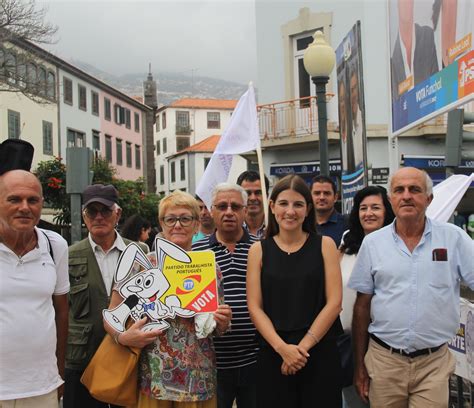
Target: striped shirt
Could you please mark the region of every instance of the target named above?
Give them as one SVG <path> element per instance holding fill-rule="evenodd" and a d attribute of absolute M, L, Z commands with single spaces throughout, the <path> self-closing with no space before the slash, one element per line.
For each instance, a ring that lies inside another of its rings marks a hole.
<path fill-rule="evenodd" d="M 251 234 L 244 230 L 243 236 L 236 244 L 234 252 L 229 251 L 226 246 L 218 241 L 215 233 L 193 244 L 192 250 L 212 250 L 215 254 L 217 263 L 222 271 L 225 302 L 232 308 L 231 330 L 221 337 L 215 337 L 214 341 L 218 369 L 231 369 L 245 366 L 256 362 L 258 347 L 256 336 L 256 330 L 250 319 L 247 305 L 246 292 L 246 276 L 248 252 L 251 245 L 259 239 Z"/>

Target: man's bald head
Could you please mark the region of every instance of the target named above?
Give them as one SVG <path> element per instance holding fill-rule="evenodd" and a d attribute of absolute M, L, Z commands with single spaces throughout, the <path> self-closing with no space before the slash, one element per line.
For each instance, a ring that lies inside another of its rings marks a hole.
<path fill-rule="evenodd" d="M 12 170 L 0 176 L 0 225 L 3 234 L 18 234 L 31 232 L 38 222 L 40 218 L 43 204 L 42 188 L 40 182 L 34 174 L 23 170 Z"/>

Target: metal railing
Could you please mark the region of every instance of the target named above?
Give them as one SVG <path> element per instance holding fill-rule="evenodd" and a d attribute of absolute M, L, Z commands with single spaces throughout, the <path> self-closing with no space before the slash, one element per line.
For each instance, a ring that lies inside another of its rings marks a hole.
<path fill-rule="evenodd" d="M 301 137 L 317 133 L 318 131 L 318 116 L 317 112 L 316 95 L 302 98 L 260 105 L 257 105 L 260 134 L 260 139 L 267 140 L 276 138 L 293 137 Z M 326 96 L 328 100 L 335 95 L 327 93 Z"/>

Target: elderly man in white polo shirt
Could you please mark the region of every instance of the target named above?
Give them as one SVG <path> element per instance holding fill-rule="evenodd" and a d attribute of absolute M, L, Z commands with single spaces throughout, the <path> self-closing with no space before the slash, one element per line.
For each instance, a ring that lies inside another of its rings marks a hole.
<path fill-rule="evenodd" d="M 67 332 L 68 312 L 67 294 L 69 290 L 67 243 L 62 237 L 53 232 L 36 228 L 41 215 L 43 200 L 41 185 L 34 175 L 24 170 L 11 170 L 0 176 L 0 335 L 1 339 L 0 352 L 0 407 L 5 408 L 15 407 L 56 408 L 62 389 Z"/>
<path fill-rule="evenodd" d="M 348 286 L 358 291 L 353 316 L 353 334 L 355 354 L 355 385 L 361 397 L 365 400 L 369 399 L 372 408 L 415 408 L 419 407 L 444 408 L 448 407 L 448 380 L 455 367 L 455 361 L 446 344 L 454 335 L 459 325 L 459 301 L 460 281 L 464 280 L 472 289 L 474 284 L 473 242 L 463 230 L 451 224 L 437 222 L 426 217 L 425 212 L 432 199 L 432 181 L 426 173 L 415 168 L 406 167 L 397 171 L 390 180 L 389 187 L 390 200 L 396 217 L 393 223 L 365 237 L 359 252 Z"/>

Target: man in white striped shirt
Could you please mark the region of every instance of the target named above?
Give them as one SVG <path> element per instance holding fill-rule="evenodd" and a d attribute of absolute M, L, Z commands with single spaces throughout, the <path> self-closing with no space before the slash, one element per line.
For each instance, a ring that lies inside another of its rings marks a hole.
<path fill-rule="evenodd" d="M 211 250 L 215 252 L 217 262 L 223 275 L 225 302 L 231 306 L 232 310 L 231 329 L 224 335 L 214 339 L 217 359 L 217 388 L 218 408 L 231 408 L 235 399 L 239 408 L 256 408 L 256 392 L 255 381 L 256 361 L 258 346 L 256 339 L 256 330 L 251 321 L 247 307 L 246 290 L 246 276 L 248 249 L 258 238 L 249 234 L 243 227 L 246 212 L 247 194 L 243 188 L 235 184 L 221 183 L 213 190 L 211 214 L 215 222 L 216 232 L 193 245 L 193 250 Z"/>

